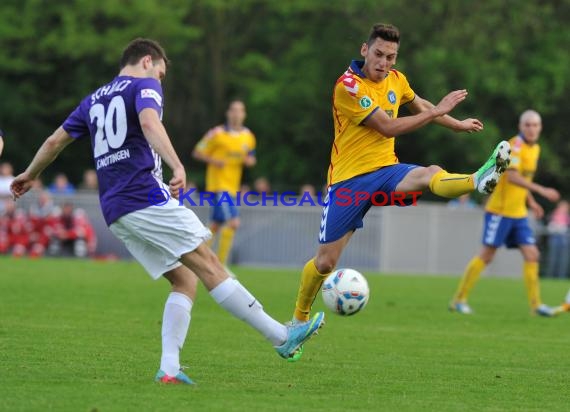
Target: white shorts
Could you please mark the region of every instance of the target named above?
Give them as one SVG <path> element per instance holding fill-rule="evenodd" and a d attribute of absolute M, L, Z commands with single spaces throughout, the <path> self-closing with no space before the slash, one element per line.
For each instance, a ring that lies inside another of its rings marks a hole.
<path fill-rule="evenodd" d="M 211 232 L 203 225 L 194 212 L 187 208 L 179 205 L 177 200 L 170 199 L 164 206 L 150 206 L 123 216 L 110 225 L 110 229 L 125 245 L 134 258 L 143 266 L 153 279 L 158 279 L 165 273 L 182 265 L 179 261 L 181 255 L 192 251 L 211 236 Z"/>

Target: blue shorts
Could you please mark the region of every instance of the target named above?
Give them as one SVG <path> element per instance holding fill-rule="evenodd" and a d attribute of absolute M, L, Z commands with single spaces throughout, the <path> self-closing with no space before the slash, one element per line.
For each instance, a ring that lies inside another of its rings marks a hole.
<path fill-rule="evenodd" d="M 391 205 L 406 206 L 415 203 L 418 197 L 401 199 L 391 198 L 397 186 L 409 172 L 420 166 L 409 164 L 396 164 L 381 168 L 375 171 L 365 174 L 334 184 L 329 187 L 322 213 L 319 237 L 319 243 L 323 244 L 333 242 L 341 238 L 347 233 L 363 227 L 363 218 L 372 205 L 381 206 Z"/>
<path fill-rule="evenodd" d="M 222 224 L 230 220 L 239 216 L 238 210 L 236 205 L 237 199 L 233 196 L 229 196 L 226 194 L 216 193 L 214 203 L 211 210 L 211 219 L 213 222 Z"/>
<path fill-rule="evenodd" d="M 484 227 L 482 241 L 483 245 L 491 246 L 497 248 L 505 245 L 509 248 L 513 248 L 522 245 L 535 245 L 535 240 L 534 235 L 529 223 L 528 218 L 510 218 L 488 212 L 486 212 L 484 219 Z"/>

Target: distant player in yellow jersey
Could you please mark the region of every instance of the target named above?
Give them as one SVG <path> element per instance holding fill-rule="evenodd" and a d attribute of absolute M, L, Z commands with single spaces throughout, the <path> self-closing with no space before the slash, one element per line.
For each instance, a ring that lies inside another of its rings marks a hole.
<path fill-rule="evenodd" d="M 467 90 L 452 91 L 435 106 L 415 93 L 410 86 L 404 74 L 392 68 L 397 59 L 400 37 L 398 29 L 392 25 L 378 24 L 372 28 L 368 39 L 361 47 L 361 54 L 365 61 L 353 61 L 346 72 L 339 78 L 334 88 L 332 111 L 335 133 L 328 176 L 328 196 L 322 215 L 319 237 L 319 246 L 315 257 L 307 262 L 302 273 L 293 322 L 308 320 L 312 303 L 324 280 L 335 267 L 343 249 L 356 229 L 363 227 L 363 217 L 373 204 L 373 200 L 342 205 L 338 200 L 342 188 L 343 194 L 361 192 L 369 193 L 382 192 L 386 193 L 420 191 L 428 189 L 439 196 L 452 198 L 477 190 L 487 193 L 493 190 L 501 174 L 508 165 L 510 148 L 507 142 L 501 142 L 494 151 L 490 159 L 474 174 L 451 174 L 437 166 L 422 167 L 410 164 L 400 164 L 394 150 L 395 136 L 407 133 L 433 122 L 458 132 L 478 132 L 484 127 L 478 119 L 458 120 L 446 114 L 467 97 Z M 401 105 L 406 105 L 413 115 L 399 118 L 398 112 Z"/>
<path fill-rule="evenodd" d="M 552 316 L 555 312 L 541 302 L 539 284 L 539 251 L 535 244 L 534 234 L 529 226 L 527 204 L 537 218 L 543 218 L 544 210 L 535 200 L 531 192 L 536 193 L 555 203 L 561 197 L 555 189 L 546 187 L 533 182 L 533 177 L 536 171 L 540 152 L 538 141 L 542 127 L 540 115 L 536 111 L 526 110 L 520 117 L 519 126 L 520 134 L 510 139 L 512 156 L 509 168 L 500 180 L 494 192 L 487 202 L 482 242 L 483 246 L 479 254 L 470 261 L 466 268 L 458 289 L 449 308 L 463 314 L 473 313 L 467 301 L 470 291 L 487 265 L 492 261 L 498 248 L 504 245 L 510 248 L 517 247 L 521 252 L 524 260 L 523 273 L 531 312 L 544 316 Z"/>
<path fill-rule="evenodd" d="M 215 237 L 219 231 L 220 236 L 217 254 L 222 264 L 226 265 L 236 231 L 240 223 L 235 197 L 240 187 L 243 167 L 253 167 L 256 163 L 255 151 L 256 143 L 255 135 L 244 125 L 246 114 L 246 108 L 244 102 L 240 100 L 232 100 L 229 105 L 226 114 L 226 124 L 215 127 L 206 134 L 195 147 L 193 154 L 195 158 L 207 163 L 206 180 L 206 191 L 216 193 L 216 203 L 212 208 L 211 222 L 210 229 Z"/>

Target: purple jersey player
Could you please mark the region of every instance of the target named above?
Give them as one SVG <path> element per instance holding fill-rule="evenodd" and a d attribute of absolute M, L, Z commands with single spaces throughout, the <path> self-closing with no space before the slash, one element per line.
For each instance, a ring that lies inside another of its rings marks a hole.
<path fill-rule="evenodd" d="M 26 170 L 14 179 L 10 189 L 16 199 L 30 189 L 33 181 L 57 156 L 65 147 L 76 139 L 90 137 L 99 183 L 100 201 L 104 217 L 112 232 L 120 239 L 154 279 L 164 277 L 170 281 L 172 288 L 165 305 L 162 327 L 162 358 L 156 380 L 167 383 L 194 383 L 180 369 L 179 352 L 183 345 L 189 327 L 191 310 L 196 291 L 197 276 L 209 291 L 213 299 L 230 313 L 246 322 L 266 337 L 273 345 L 280 356 L 290 358 L 306 340 L 314 334 L 323 322 L 324 314 L 319 312 L 310 322 L 286 326 L 278 322 L 265 313 L 260 303 L 236 280 L 229 278 L 216 256 L 208 247 L 205 242 L 211 235 L 192 211 L 172 199 L 185 187 L 186 174 L 161 121 L 163 102 L 161 81 L 165 76 L 168 62 L 164 50 L 157 42 L 147 39 L 136 39 L 127 46 L 121 58 L 121 71 L 115 79 L 87 96 L 65 121 L 43 144 Z M 173 176 L 168 186 L 162 181 L 161 158 L 172 170 Z"/>

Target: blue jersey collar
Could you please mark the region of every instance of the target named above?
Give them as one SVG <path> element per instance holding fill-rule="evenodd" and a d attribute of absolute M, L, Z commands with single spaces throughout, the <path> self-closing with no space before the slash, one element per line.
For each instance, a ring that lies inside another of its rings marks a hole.
<path fill-rule="evenodd" d="M 229 125 L 226 121 L 223 126 L 224 130 L 228 133 L 241 133 L 246 129 L 245 126 L 241 126 L 243 127 L 239 130 L 234 130 L 230 129 Z"/>
<path fill-rule="evenodd" d="M 362 68 L 364 65 L 364 61 L 360 60 L 352 60 L 352 61 L 349 67 L 351 71 L 355 73 L 357 75 L 362 78 L 366 78 L 366 75 L 362 72 Z"/>
<path fill-rule="evenodd" d="M 524 143 L 529 144 L 525 137 L 522 133 L 519 133 L 518 136 L 522 139 Z"/>

